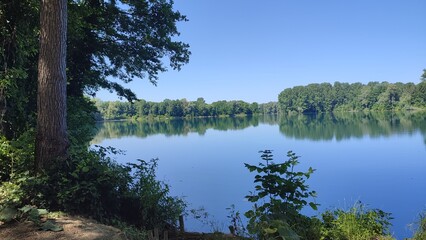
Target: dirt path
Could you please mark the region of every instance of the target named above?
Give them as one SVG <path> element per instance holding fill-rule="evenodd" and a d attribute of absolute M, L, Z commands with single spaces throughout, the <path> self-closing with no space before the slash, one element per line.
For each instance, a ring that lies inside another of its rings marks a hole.
<path fill-rule="evenodd" d="M 60 217 L 54 220 L 55 223 L 63 227 L 64 231 L 56 232 L 39 230 L 35 224 L 29 221 L 21 223 L 16 222 L 16 223 L 5 224 L 0 226 L 0 239 L 5 240 L 108 240 L 126 240 L 125 235 L 118 229 L 113 227 L 100 224 L 94 221 L 79 217 L 65 216 L 67 217 Z"/>

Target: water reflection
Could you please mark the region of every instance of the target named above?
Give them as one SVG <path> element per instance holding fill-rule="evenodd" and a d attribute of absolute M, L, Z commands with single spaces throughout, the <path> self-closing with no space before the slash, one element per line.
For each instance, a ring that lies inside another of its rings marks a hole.
<path fill-rule="evenodd" d="M 418 113 L 396 113 L 387 112 L 383 113 L 344 113 L 330 114 L 308 115 L 297 115 L 281 116 L 279 125 L 281 133 L 288 137 L 292 137 L 296 139 L 305 139 L 322 141 L 335 139 L 338 141 L 351 138 L 361 138 L 365 136 L 374 137 L 390 136 L 396 134 L 411 134 L 420 131 L 424 137 L 426 134 L 426 114 Z"/>
<path fill-rule="evenodd" d="M 277 124 L 277 116 L 269 115 L 263 116 L 232 117 L 218 118 L 204 118 L 182 119 L 150 120 L 144 120 L 139 122 L 133 121 L 112 121 L 99 123 L 98 128 L 98 133 L 92 142 L 96 143 L 103 139 L 118 138 L 126 136 L 136 136 L 141 138 L 145 138 L 151 135 L 161 134 L 167 136 L 181 135 L 185 136 L 190 133 L 197 133 L 200 135 L 204 135 L 207 130 L 211 129 L 223 131 L 232 130 L 241 130 L 251 126 L 257 126 L 261 123 L 272 124 Z"/>
<path fill-rule="evenodd" d="M 426 145 L 426 113 L 347 113 L 304 115 L 297 114 L 280 116 L 273 115 L 238 117 L 214 118 L 178 119 L 133 121 L 124 121 L 99 123 L 98 128 L 98 133 L 91 143 L 97 143 L 104 139 L 119 138 L 126 136 L 136 136 L 141 138 L 145 138 L 152 135 L 161 134 L 167 136 L 181 135 L 185 136 L 191 133 L 197 133 L 200 135 L 204 135 L 208 129 L 224 131 L 231 130 L 241 130 L 253 126 L 258 126 L 259 124 L 278 125 L 280 132 L 287 137 L 298 139 L 305 139 L 317 141 L 332 140 L 334 139 L 338 141 L 351 138 L 361 138 L 365 136 L 375 137 L 388 136 L 396 134 L 410 134 L 420 131 L 425 138 Z"/>

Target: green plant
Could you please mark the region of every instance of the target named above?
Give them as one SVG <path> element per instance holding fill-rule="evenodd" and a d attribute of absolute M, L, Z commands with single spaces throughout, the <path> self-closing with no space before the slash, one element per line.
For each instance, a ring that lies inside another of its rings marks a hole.
<path fill-rule="evenodd" d="M 41 218 L 42 217 L 48 216 L 49 212 L 45 209 L 40 209 L 30 205 L 26 205 L 21 208 L 16 208 L 8 206 L 4 208 L 0 211 L 0 221 L 9 222 L 13 219 L 19 221 L 31 221 L 38 226 L 40 230 L 49 231 L 61 231 L 64 229 L 60 226 L 59 226 L 51 221 L 50 220 L 42 221 Z"/>
<path fill-rule="evenodd" d="M 43 221 L 41 221 L 41 217 L 46 216 L 50 213 L 45 209 L 40 209 L 33 206 L 27 205 L 23 207 L 18 209 L 20 213 L 20 214 L 19 218 L 25 220 L 31 221 L 35 223 L 38 227 L 39 226 L 40 230 L 57 232 L 58 231 L 62 231 L 63 229 L 62 227 L 49 220 Z"/>
<path fill-rule="evenodd" d="M 237 236 L 246 236 L 247 234 L 247 230 L 245 227 L 241 218 L 240 212 L 235 209 L 235 205 L 233 203 L 227 210 L 229 211 L 229 215 L 227 217 L 231 220 L 231 224 L 229 227 L 229 229 L 232 235 Z"/>
<path fill-rule="evenodd" d="M 424 212 L 419 215 L 419 219 L 416 225 L 417 225 L 417 229 L 412 239 L 415 240 L 422 240 L 426 239 L 426 213 Z"/>
<path fill-rule="evenodd" d="M 253 210 L 248 211 L 244 214 L 249 220 L 247 228 L 250 233 L 261 239 L 298 239 L 301 237 L 307 239 L 315 238 L 319 232 L 310 226 L 315 226 L 314 221 L 300 214 L 300 210 L 307 204 L 316 211 L 318 204 L 311 202 L 308 203 L 307 198 L 316 196 L 315 191 L 309 191 L 305 182 L 314 171 L 311 167 L 307 172 L 303 172 L 295 171 L 295 166 L 299 164 L 299 157 L 290 150 L 287 154 L 288 160 L 281 163 L 274 163 L 271 150 L 260 151 L 261 157 L 266 163 L 259 163 L 259 166 L 245 164 L 249 171 L 258 173 L 255 177 L 254 183 L 256 192 L 245 197 L 254 204 Z"/>
<path fill-rule="evenodd" d="M 125 222 L 130 226 L 146 229 L 174 227 L 179 217 L 183 212 L 186 205 L 182 199 L 170 196 L 168 185 L 156 179 L 155 171 L 157 167 L 157 158 L 150 161 L 138 160 L 138 163 L 125 165 L 116 163 L 110 156 L 121 153 L 122 152 L 111 147 L 100 147 L 89 151 L 79 148 L 75 148 L 68 160 L 51 168 L 45 175 L 41 175 L 26 184 L 25 190 L 32 198 L 34 205 L 43 207 L 53 210 L 62 210 L 72 214 L 78 214 L 91 217 L 104 223 L 110 224 L 119 221 Z"/>
<path fill-rule="evenodd" d="M 9 181 L 13 181 L 23 176 L 23 175 L 27 176 L 33 167 L 34 151 L 34 131 L 35 130 L 31 129 L 19 135 L 16 139 L 8 140 L 4 136 L 0 136 L 0 182 Z"/>
<path fill-rule="evenodd" d="M 28 195 L 26 194 L 24 186 L 34 177 L 31 176 L 33 153 L 33 131 L 29 130 L 20 135 L 17 139 L 8 140 L 4 137 L 0 137 L 0 221 L 9 221 L 16 217 L 17 209 L 25 204 L 28 200 Z"/>
<path fill-rule="evenodd" d="M 353 207 L 346 211 L 339 209 L 332 211 L 327 211 L 322 214 L 323 223 L 322 234 L 322 239 L 327 240 L 331 239 L 354 240 L 376 239 L 385 237 L 390 238 L 389 231 L 391 217 L 390 214 L 378 209 L 368 210 L 361 202 L 357 202 Z"/>
<path fill-rule="evenodd" d="M 186 203 L 180 198 L 169 196 L 169 185 L 156 179 L 156 170 L 158 163 L 158 159 L 152 159 L 149 161 L 138 159 L 138 164 L 129 164 L 132 168 L 134 172 L 133 175 L 133 182 L 130 193 L 134 195 L 132 198 L 138 206 L 139 212 L 138 220 L 141 224 L 149 229 L 158 228 L 163 228 L 167 226 L 175 227 L 180 215 L 182 215 L 186 207 Z M 130 211 L 134 211 L 134 209 L 129 209 Z"/>
<path fill-rule="evenodd" d="M 0 212 L 4 209 L 10 207 L 14 208 L 15 207 L 20 205 L 23 197 L 25 193 L 24 192 L 21 187 L 21 183 L 19 182 L 2 182 L 0 186 Z M 0 215 L 0 219 L 1 221 L 1 217 Z"/>
<path fill-rule="evenodd" d="M 136 227 L 132 225 L 130 225 L 125 222 L 119 220 L 115 220 L 111 222 L 111 224 L 120 229 L 124 234 L 127 240 L 142 240 L 149 239 L 148 234 L 148 232 L 142 229 Z"/>

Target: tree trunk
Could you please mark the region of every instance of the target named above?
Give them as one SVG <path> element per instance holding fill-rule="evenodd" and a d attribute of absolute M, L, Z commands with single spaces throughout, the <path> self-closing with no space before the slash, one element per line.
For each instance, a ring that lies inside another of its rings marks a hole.
<path fill-rule="evenodd" d="M 67 156 L 67 151 L 69 144 L 67 136 L 66 115 L 66 44 L 67 22 L 67 0 L 41 0 L 40 17 L 40 46 L 38 68 L 38 84 L 37 107 L 37 128 L 35 158 L 35 165 L 37 172 L 46 169 L 58 160 L 64 160 Z"/>

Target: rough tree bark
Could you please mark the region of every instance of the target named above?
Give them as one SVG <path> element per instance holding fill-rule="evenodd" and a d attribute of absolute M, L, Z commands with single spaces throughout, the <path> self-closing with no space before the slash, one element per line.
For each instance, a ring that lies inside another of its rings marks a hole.
<path fill-rule="evenodd" d="M 66 113 L 66 44 L 67 22 L 67 0 L 41 0 L 40 13 L 40 44 L 38 68 L 38 84 L 37 107 L 37 128 L 35 158 L 35 165 L 37 172 L 46 169 L 58 160 L 64 160 L 67 156 L 67 152 L 69 144 L 67 136 Z"/>

